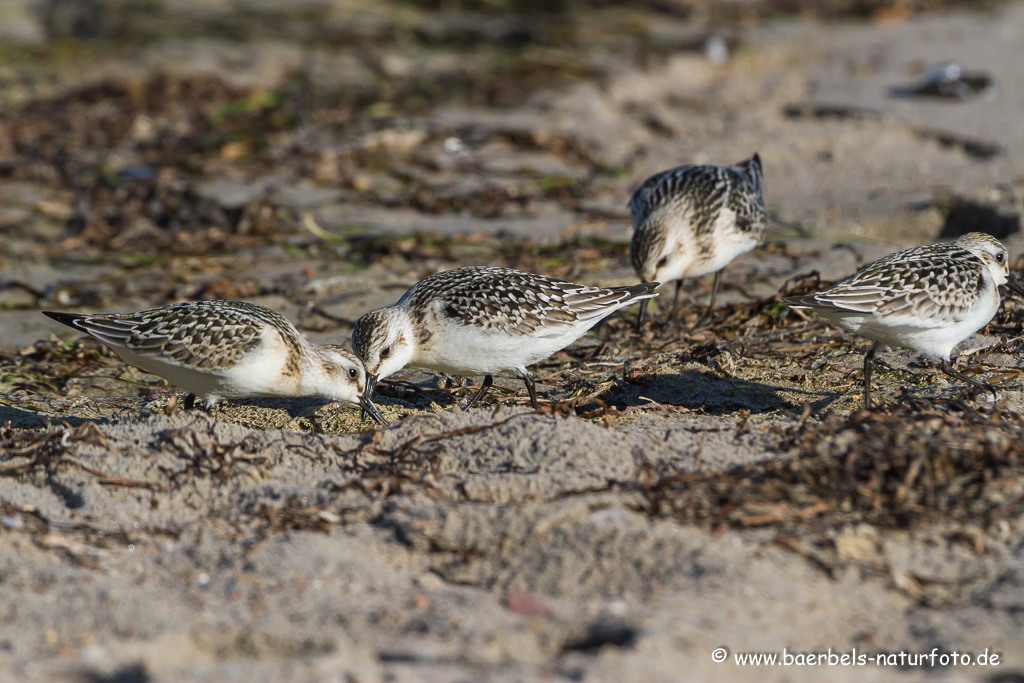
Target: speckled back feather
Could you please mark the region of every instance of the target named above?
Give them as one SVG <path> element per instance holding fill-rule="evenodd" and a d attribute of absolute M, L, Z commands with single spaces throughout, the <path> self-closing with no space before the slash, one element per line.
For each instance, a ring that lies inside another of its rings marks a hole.
<path fill-rule="evenodd" d="M 759 156 L 755 154 L 751 159 L 732 166 L 700 165 L 684 165 L 651 175 L 634 193 L 629 204 L 631 218 L 634 228 L 638 228 L 652 212 L 666 206 L 680 205 L 685 202 L 703 219 L 698 221 L 698 229 L 710 229 L 710 225 L 722 206 L 728 205 L 742 215 L 751 215 L 764 211 L 763 188 L 763 172 Z"/>
<path fill-rule="evenodd" d="M 297 354 L 301 353 L 302 341 L 294 327 L 285 317 L 266 307 L 239 301 L 199 301 L 183 303 L 129 314 L 97 314 L 45 313 L 52 318 L 82 331 L 111 346 L 120 346 L 143 354 L 158 355 L 184 366 L 204 370 L 231 368 L 261 344 L 263 331 L 267 325 L 281 331 L 282 338 Z"/>
<path fill-rule="evenodd" d="M 414 316 L 423 313 L 435 301 L 442 301 L 444 314 L 465 324 L 522 335 L 533 334 L 543 327 L 571 326 L 578 322 L 605 315 L 611 306 L 652 293 L 657 283 L 609 288 L 586 286 L 501 267 L 465 267 L 435 274 L 419 282 L 404 295 L 397 304 L 411 309 Z"/>
<path fill-rule="evenodd" d="M 786 299 L 789 303 L 814 309 L 837 309 L 866 313 L 875 313 L 888 316 L 904 312 L 945 322 L 956 322 L 964 318 L 984 291 L 985 266 L 978 257 L 954 243 L 921 246 L 888 255 L 870 264 L 843 282 L 816 294 Z"/>

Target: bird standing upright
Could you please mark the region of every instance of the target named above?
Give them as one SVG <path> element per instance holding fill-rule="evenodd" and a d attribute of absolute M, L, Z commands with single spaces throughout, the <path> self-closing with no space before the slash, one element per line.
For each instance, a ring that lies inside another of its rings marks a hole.
<path fill-rule="evenodd" d="M 1006 284 L 1017 294 L 1024 295 L 1024 285 L 1009 272 L 1007 250 L 998 240 L 984 233 L 969 233 L 952 242 L 917 247 L 888 255 L 868 265 L 849 278 L 819 293 L 782 300 L 796 308 L 810 309 L 844 329 L 874 341 L 864 359 L 864 407 L 870 410 L 870 379 L 874 356 L 880 344 L 903 347 L 940 361 L 944 372 L 973 386 L 995 392 L 993 386 L 973 379 L 954 369 L 950 362 L 950 355 L 955 346 L 986 325 L 995 314 L 1000 303 L 999 285 Z"/>

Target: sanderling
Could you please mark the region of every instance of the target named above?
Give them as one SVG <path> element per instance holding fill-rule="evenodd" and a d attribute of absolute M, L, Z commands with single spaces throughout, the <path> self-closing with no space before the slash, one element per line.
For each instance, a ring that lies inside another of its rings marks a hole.
<path fill-rule="evenodd" d="M 368 371 L 368 397 L 379 378 L 387 377 L 408 364 L 452 375 L 485 375 L 481 388 L 467 404 L 467 408 L 481 398 L 493 381 L 493 373 L 514 372 L 525 382 L 533 408 L 538 408 L 535 385 L 527 367 L 570 345 L 604 317 L 633 302 L 653 297 L 658 283 L 608 288 L 581 285 L 500 267 L 463 267 L 430 275 L 410 288 L 395 305 L 367 312 L 357 322 L 352 335 L 353 347 Z"/>
<path fill-rule="evenodd" d="M 629 206 L 634 231 L 630 246 L 630 259 L 640 281 L 677 282 L 669 318 L 675 314 L 683 279 L 714 273 L 715 277 L 710 301 L 707 309 L 694 327 L 699 327 L 708 319 L 713 309 L 724 267 L 736 257 L 753 249 L 763 242 L 767 221 L 763 197 L 763 173 L 759 156 L 755 153 L 752 158 L 732 166 L 684 165 L 652 175 L 633 194 Z M 642 327 L 647 301 L 641 303 L 636 328 Z"/>
<path fill-rule="evenodd" d="M 992 385 L 977 381 L 954 369 L 950 362 L 950 354 L 955 346 L 986 325 L 994 316 L 1000 303 L 998 286 L 1005 283 L 1016 293 L 1024 295 L 1024 285 L 1009 273 L 1007 251 L 1000 242 L 987 234 L 968 233 L 953 242 L 916 247 L 886 256 L 868 265 L 846 280 L 817 294 L 783 299 L 794 307 L 810 309 L 843 328 L 874 341 L 864 360 L 864 406 L 870 409 L 870 378 L 874 355 L 880 344 L 899 346 L 941 361 L 944 372 L 976 387 L 996 392 Z"/>
<path fill-rule="evenodd" d="M 188 392 L 185 407 L 190 408 L 197 396 L 204 400 L 208 409 L 222 399 L 238 399 L 261 396 L 290 397 L 314 397 L 359 404 L 379 423 L 387 423 L 365 391 L 367 377 L 361 362 L 350 352 L 339 346 L 313 344 L 307 341 L 285 317 L 267 307 L 239 301 L 199 301 L 180 303 L 134 313 L 120 314 L 86 314 L 44 311 L 48 317 L 88 334 L 108 346 L 125 362 L 162 377 Z"/>

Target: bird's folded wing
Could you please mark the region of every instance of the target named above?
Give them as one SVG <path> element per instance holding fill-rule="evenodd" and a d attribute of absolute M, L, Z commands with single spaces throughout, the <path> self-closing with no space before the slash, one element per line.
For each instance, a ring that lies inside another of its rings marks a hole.
<path fill-rule="evenodd" d="M 245 355 L 262 343 L 262 328 L 244 319 L 234 319 L 214 316 L 186 321 L 174 317 L 149 315 L 143 313 L 112 316 L 90 316 L 79 320 L 80 327 L 99 340 L 111 346 L 122 347 L 139 354 L 160 357 L 165 361 L 187 367 L 201 369 L 215 369 L 232 367 Z"/>

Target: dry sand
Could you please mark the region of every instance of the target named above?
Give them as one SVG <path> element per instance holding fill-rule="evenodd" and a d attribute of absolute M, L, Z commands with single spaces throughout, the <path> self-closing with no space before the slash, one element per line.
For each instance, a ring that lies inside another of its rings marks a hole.
<path fill-rule="evenodd" d="M 744 668 L 711 662 L 713 648 L 746 651 L 941 651 L 999 652 L 999 674 L 1022 667 L 1018 622 L 1024 590 L 1020 551 L 980 531 L 986 552 L 952 540 L 941 530 L 881 531 L 870 525 L 848 525 L 831 533 L 841 561 L 832 575 L 776 540 L 776 529 L 711 532 L 647 514 L 641 484 L 647 470 L 696 471 L 776 458 L 789 419 L 644 416 L 617 430 L 576 419 L 504 410 L 421 415 L 378 430 L 342 437 L 246 428 L 200 414 L 166 416 L 147 412 L 55 429 L 50 451 L 62 464 L 3 481 L 5 540 L 0 569 L 5 589 L 4 618 L 3 666 L 24 679 L 167 680 L 423 680 L 492 679 L 648 680 L 797 679 L 821 678 L 823 669 Z M 903 679 L 916 673 L 870 667 L 825 669 L 830 680 Z M 957 666 L 944 672 L 955 679 L 987 679 L 990 673 Z"/>

